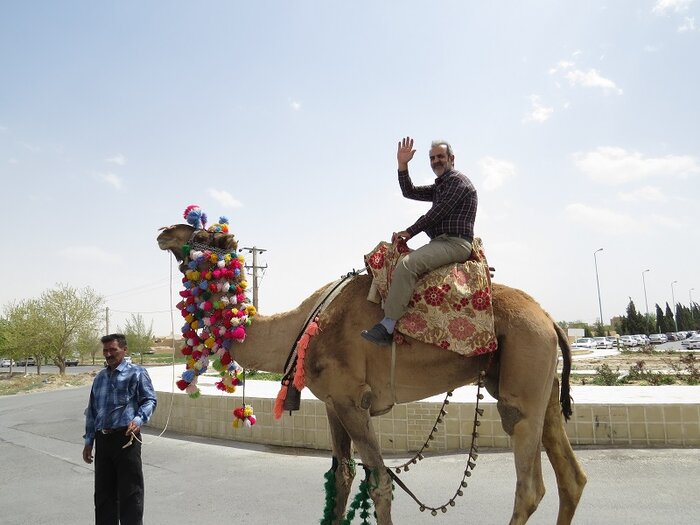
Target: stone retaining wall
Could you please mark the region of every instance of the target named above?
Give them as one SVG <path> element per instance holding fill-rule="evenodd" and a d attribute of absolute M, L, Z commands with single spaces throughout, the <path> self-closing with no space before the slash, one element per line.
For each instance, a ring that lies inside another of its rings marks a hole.
<path fill-rule="evenodd" d="M 203 395 L 194 400 L 180 393 L 159 392 L 158 409 L 148 425 L 160 429 L 164 427 L 169 416 L 168 429 L 186 434 L 245 442 L 330 450 L 330 436 L 324 404 L 316 399 L 303 399 L 300 410 L 275 421 L 272 415 L 274 399 L 247 397 L 246 402 L 254 407 L 257 423 L 251 428 L 232 428 L 232 410 L 241 404 L 240 398 Z M 700 404 L 684 404 L 575 404 L 573 418 L 565 425 L 572 445 L 588 445 L 649 447 L 700 446 Z M 434 425 L 442 403 L 422 401 L 396 406 L 390 413 L 373 419 L 383 452 L 404 453 L 417 450 L 421 447 Z M 475 404 L 452 401 L 446 408 L 447 414 L 429 447 L 431 451 L 457 451 L 467 449 L 470 444 Z M 481 401 L 480 406 L 484 411 L 479 430 L 479 445 L 483 447 L 510 448 L 510 439 L 502 429 L 495 403 Z"/>

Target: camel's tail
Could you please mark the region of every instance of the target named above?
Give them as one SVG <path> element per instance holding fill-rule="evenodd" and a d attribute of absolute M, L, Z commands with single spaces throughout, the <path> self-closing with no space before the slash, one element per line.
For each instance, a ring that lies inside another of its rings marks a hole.
<path fill-rule="evenodd" d="M 567 422 L 572 414 L 571 403 L 572 399 L 570 395 L 570 376 L 572 359 L 571 348 L 569 344 L 568 337 L 560 326 L 553 322 L 553 325 L 557 333 L 558 341 L 563 357 L 563 362 L 562 377 L 560 391 L 560 402 L 562 409 L 562 414 Z"/>

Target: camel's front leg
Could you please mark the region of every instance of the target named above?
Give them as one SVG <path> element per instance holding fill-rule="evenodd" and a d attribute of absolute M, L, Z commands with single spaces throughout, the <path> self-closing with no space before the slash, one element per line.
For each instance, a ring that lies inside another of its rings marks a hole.
<path fill-rule="evenodd" d="M 392 482 L 383 461 L 378 440 L 374 431 L 368 407 L 357 406 L 353 403 L 340 403 L 336 400 L 328 401 L 340 422 L 351 438 L 364 464 L 373 473 L 370 477 L 370 495 L 374 503 L 377 521 L 377 525 L 392 525 L 391 512 L 392 488 Z M 361 396 L 362 399 L 368 399 L 368 391 L 366 396 Z"/>
<path fill-rule="evenodd" d="M 329 423 L 331 436 L 335 470 L 335 477 L 336 499 L 334 511 L 334 515 L 331 521 L 335 525 L 339 524 L 345 512 L 347 502 L 355 475 L 355 465 L 351 448 L 352 443 L 349 435 L 343 426 L 337 415 L 331 406 L 326 405 L 327 414 Z"/>

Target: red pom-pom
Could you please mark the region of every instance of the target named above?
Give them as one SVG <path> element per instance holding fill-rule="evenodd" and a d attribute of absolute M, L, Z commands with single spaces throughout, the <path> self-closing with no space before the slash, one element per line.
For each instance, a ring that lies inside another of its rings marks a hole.
<path fill-rule="evenodd" d="M 224 351 L 220 359 L 221 363 L 223 366 L 227 366 L 231 363 L 232 359 L 230 354 L 228 351 Z"/>
<path fill-rule="evenodd" d="M 184 391 L 189 385 L 190 383 L 182 379 L 181 379 L 177 381 L 176 384 L 179 389 Z"/>
<path fill-rule="evenodd" d="M 185 356 L 187 356 L 191 355 L 193 351 L 191 346 L 185 345 L 181 350 L 181 354 Z"/>

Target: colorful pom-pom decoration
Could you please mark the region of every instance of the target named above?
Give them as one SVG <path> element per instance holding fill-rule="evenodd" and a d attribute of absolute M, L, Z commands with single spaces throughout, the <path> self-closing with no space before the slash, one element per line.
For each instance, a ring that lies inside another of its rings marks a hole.
<path fill-rule="evenodd" d="M 243 405 L 233 410 L 233 414 L 235 418 L 233 422 L 233 427 L 238 429 L 241 425 L 244 427 L 249 428 L 253 426 L 256 422 L 256 418 L 253 412 L 252 406 L 248 405 Z"/>
<path fill-rule="evenodd" d="M 207 371 L 210 365 L 221 376 L 215 387 L 223 392 L 232 393 L 243 383 L 243 370 L 232 358 L 230 352 L 234 344 L 242 343 L 246 337 L 246 331 L 257 312 L 244 293 L 247 286 L 243 270 L 245 262 L 244 257 L 235 251 L 223 252 L 214 248 L 204 250 L 200 244 L 194 249 L 187 244 L 183 248 L 183 254 L 189 259 L 186 264 L 187 270 L 182 280 L 184 289 L 178 293 L 182 299 L 177 305 L 185 322 L 181 330 L 186 344 L 180 351 L 187 358 L 185 370 L 175 385 L 194 399 L 201 395 L 197 385 L 198 377 Z M 196 229 L 206 229 L 207 216 L 198 205 L 190 205 L 183 212 L 184 219 Z M 244 405 L 237 416 L 234 410 L 234 426 L 251 427 L 255 422 L 252 407 Z M 217 224 L 210 226 L 208 231 L 229 234 L 229 219 L 222 216 Z"/>

